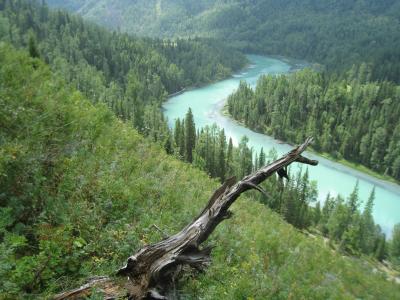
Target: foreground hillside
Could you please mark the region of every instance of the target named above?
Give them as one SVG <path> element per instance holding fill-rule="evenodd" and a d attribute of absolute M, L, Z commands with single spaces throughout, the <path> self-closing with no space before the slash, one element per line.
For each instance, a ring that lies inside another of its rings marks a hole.
<path fill-rule="evenodd" d="M 134 251 L 145 244 L 161 240 L 161 233 L 152 228 L 153 223 L 169 234 L 178 231 L 197 214 L 218 184 L 196 169 L 166 155 L 160 147 L 150 144 L 129 126 L 120 121 L 103 105 L 94 106 L 50 72 L 43 63 L 0 43 L 0 277 L 0 299 L 41 298 L 76 285 L 90 275 L 112 274 Z M 183 281 L 179 290 L 189 299 L 290 299 L 354 299 L 399 299 L 400 288 L 380 274 L 375 274 L 367 263 L 358 259 L 344 258 L 325 247 L 322 241 L 305 237 L 264 206 L 244 198 L 234 206 L 235 217 L 220 226 L 210 243 L 216 246 L 213 256 L 213 264 L 206 273 Z"/>

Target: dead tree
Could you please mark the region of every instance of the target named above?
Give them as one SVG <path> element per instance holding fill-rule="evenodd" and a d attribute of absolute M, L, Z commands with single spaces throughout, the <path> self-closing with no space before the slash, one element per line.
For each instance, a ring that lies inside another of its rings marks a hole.
<path fill-rule="evenodd" d="M 201 244 L 206 241 L 215 228 L 224 220 L 229 219 L 232 215 L 229 208 L 241 194 L 251 189 L 255 189 L 264 192 L 258 185 L 278 171 L 294 162 L 317 166 L 317 161 L 307 159 L 301 155 L 313 140 L 309 137 L 304 143 L 287 154 L 238 182 L 233 178 L 229 179 L 218 189 L 214 193 L 205 208 L 194 220 L 178 233 L 152 245 L 147 245 L 127 259 L 126 265 L 117 271 L 115 278 L 103 277 L 94 278 L 80 288 L 55 296 L 56 300 L 69 299 L 81 299 L 89 295 L 94 288 L 101 292 L 105 299 L 117 299 L 121 298 L 138 299 L 167 299 L 166 295 L 174 282 L 182 272 L 184 266 L 188 266 L 201 271 L 210 264 L 211 247 L 201 248 Z"/>

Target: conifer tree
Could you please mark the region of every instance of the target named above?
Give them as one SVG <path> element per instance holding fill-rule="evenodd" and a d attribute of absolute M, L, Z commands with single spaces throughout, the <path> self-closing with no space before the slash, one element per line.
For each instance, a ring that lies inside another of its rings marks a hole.
<path fill-rule="evenodd" d="M 373 248 L 377 237 L 376 236 L 375 224 L 373 218 L 372 213 L 375 197 L 375 186 L 372 190 L 364 209 L 363 213 L 361 217 L 362 218 L 361 223 L 361 233 L 360 235 L 361 249 L 364 253 L 368 254 L 373 252 Z"/>
<path fill-rule="evenodd" d="M 390 254 L 391 260 L 397 264 L 398 265 L 400 265 L 400 223 L 395 225 L 393 230 L 392 237 L 390 245 Z"/>
<path fill-rule="evenodd" d="M 319 200 L 316 204 L 314 211 L 314 225 L 318 225 L 321 219 L 322 214 L 321 209 L 320 203 Z"/>
<path fill-rule="evenodd" d="M 258 166 L 261 167 L 265 166 L 266 162 L 266 158 L 263 148 L 263 146 L 260 151 L 260 153 L 258 159 Z"/>
<path fill-rule="evenodd" d="M 183 119 L 181 123 L 181 128 L 179 134 L 179 154 L 182 159 L 185 159 L 185 155 L 186 151 L 185 146 L 185 124 Z"/>
<path fill-rule="evenodd" d="M 354 213 L 358 210 L 359 206 L 359 198 L 358 194 L 359 190 L 359 181 L 357 180 L 355 187 L 351 194 L 350 194 L 348 202 L 350 211 L 349 210 L 350 216 L 349 215 L 350 219 Z"/>
<path fill-rule="evenodd" d="M 380 232 L 376 243 L 375 258 L 381 261 L 386 258 L 387 253 L 386 242 L 386 237 L 384 233 L 381 233 L 381 229 L 380 229 L 379 225 L 377 225 L 378 229 L 377 231 Z"/>
<path fill-rule="evenodd" d="M 218 170 L 217 168 L 218 173 L 218 177 L 223 181 L 225 180 L 226 166 L 226 157 L 225 159 L 226 153 L 226 138 L 224 129 L 220 130 L 219 139 L 218 160 Z"/>
<path fill-rule="evenodd" d="M 191 163 L 193 162 L 193 151 L 195 147 L 196 136 L 196 132 L 195 125 L 191 109 L 190 107 L 186 115 L 185 122 L 185 160 Z"/>
<path fill-rule="evenodd" d="M 227 161 L 226 166 L 227 164 L 227 171 L 226 173 L 228 177 L 234 175 L 234 171 L 233 162 L 234 164 L 233 155 L 233 145 L 232 138 L 229 138 L 229 142 L 228 145 L 226 161 Z"/>
<path fill-rule="evenodd" d="M 179 148 L 180 144 L 181 128 L 181 123 L 179 117 L 177 120 L 176 118 L 174 129 L 174 141 L 177 148 Z"/>
<path fill-rule="evenodd" d="M 249 140 L 248 137 L 244 136 L 241 140 L 239 144 L 238 151 L 238 165 L 239 167 L 237 175 L 238 178 L 244 177 L 245 175 L 250 173 L 253 167 L 252 160 L 252 149 L 249 148 L 247 144 Z"/>
<path fill-rule="evenodd" d="M 28 47 L 29 53 L 32 58 L 39 58 L 40 56 L 36 41 L 36 40 L 33 34 L 30 34 L 29 36 Z"/>
<path fill-rule="evenodd" d="M 164 147 L 164 148 L 167 154 L 173 154 L 173 146 L 172 139 L 170 131 L 167 131 L 167 136 L 165 140 Z"/>

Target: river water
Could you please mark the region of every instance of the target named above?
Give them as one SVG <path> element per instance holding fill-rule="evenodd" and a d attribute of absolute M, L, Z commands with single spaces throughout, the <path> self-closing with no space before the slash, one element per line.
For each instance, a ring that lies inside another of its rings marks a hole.
<path fill-rule="evenodd" d="M 289 151 L 294 147 L 282 143 L 266 135 L 255 132 L 222 115 L 221 110 L 228 96 L 237 89 L 242 79 L 254 87 L 259 77 L 264 74 L 271 74 L 275 75 L 289 73 L 292 69 L 291 65 L 281 60 L 269 57 L 248 55 L 250 63 L 249 67 L 231 78 L 204 87 L 191 90 L 169 99 L 163 106 L 165 116 L 169 119 L 169 124 L 172 128 L 176 118 L 184 118 L 189 106 L 192 110 L 197 129 L 215 123 L 220 127 L 224 128 L 227 138 L 231 137 L 236 146 L 244 135 L 249 138 L 249 145 L 258 153 L 263 146 L 265 154 L 274 147 L 280 156 Z M 358 179 L 359 182 L 359 195 L 362 200 L 366 201 L 372 189 L 376 187 L 376 196 L 373 214 L 375 220 L 389 236 L 395 223 L 400 223 L 400 186 L 395 184 L 377 179 L 366 174 L 308 152 L 304 155 L 312 159 L 316 159 L 321 163 L 316 167 L 309 167 L 310 178 L 318 183 L 319 201 L 323 202 L 327 194 L 335 195 L 340 194 L 346 197 L 352 192 Z M 292 168 L 292 173 L 296 172 L 300 165 L 295 163 Z"/>

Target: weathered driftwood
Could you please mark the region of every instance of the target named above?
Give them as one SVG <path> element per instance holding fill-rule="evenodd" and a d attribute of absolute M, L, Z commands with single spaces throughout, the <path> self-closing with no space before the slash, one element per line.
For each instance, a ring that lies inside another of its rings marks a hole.
<path fill-rule="evenodd" d="M 203 270 L 210 262 L 211 247 L 200 248 L 200 246 L 223 220 L 230 218 L 233 214 L 229 211 L 230 207 L 241 194 L 251 189 L 256 189 L 264 193 L 266 192 L 257 186 L 279 170 L 295 162 L 312 165 L 318 165 L 317 161 L 309 160 L 301 155 L 313 139 L 309 137 L 304 143 L 287 154 L 238 182 L 233 178 L 229 179 L 215 192 L 202 212 L 180 232 L 155 244 L 146 246 L 141 249 L 135 254 L 128 258 L 126 265 L 117 271 L 117 275 L 125 278 L 122 283 L 107 277 L 94 278 L 81 288 L 55 296 L 56 300 L 71 299 L 80 299 L 90 294 L 92 289 L 96 289 L 104 295 L 104 299 L 115 299 L 123 297 L 131 299 L 166 299 L 165 295 L 181 271 L 183 266 L 189 266 L 198 270 Z"/>

